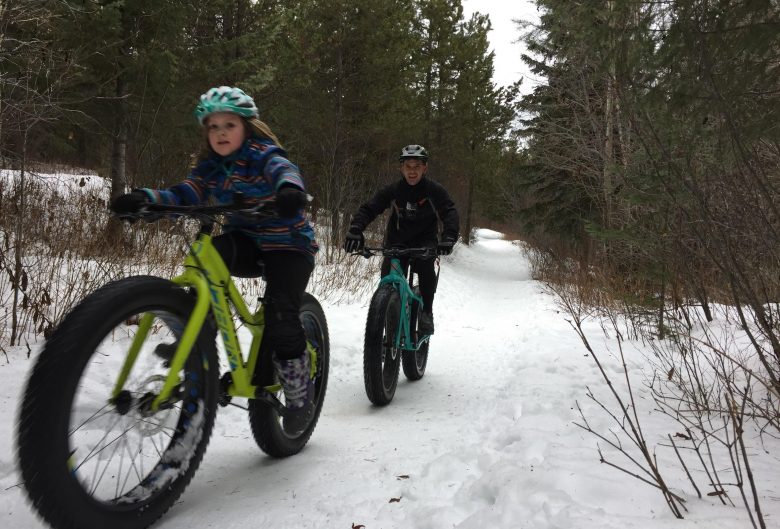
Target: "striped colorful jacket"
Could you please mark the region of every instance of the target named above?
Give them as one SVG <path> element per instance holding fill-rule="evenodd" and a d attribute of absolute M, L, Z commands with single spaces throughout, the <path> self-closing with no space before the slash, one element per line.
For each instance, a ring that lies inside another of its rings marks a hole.
<path fill-rule="evenodd" d="M 296 165 L 289 161 L 285 151 L 270 140 L 251 136 L 244 143 L 241 148 L 227 158 L 215 154 L 199 162 L 184 181 L 166 189 L 159 190 L 142 188 L 152 202 L 177 205 L 216 204 L 232 204 L 234 193 L 241 192 L 243 201 L 250 205 L 258 205 L 274 198 L 276 191 L 285 185 L 305 190 L 303 180 Z M 288 218 L 275 217 L 256 224 L 237 216 L 229 216 L 225 231 L 240 230 L 254 239 L 262 251 L 297 251 L 305 254 L 312 260 L 318 249 L 312 228 L 302 208 L 296 217 Z"/>

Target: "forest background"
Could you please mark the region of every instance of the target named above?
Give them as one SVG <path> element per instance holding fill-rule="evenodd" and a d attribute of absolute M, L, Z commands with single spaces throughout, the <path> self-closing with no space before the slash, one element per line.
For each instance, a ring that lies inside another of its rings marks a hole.
<path fill-rule="evenodd" d="M 196 98 L 212 85 L 238 85 L 255 97 L 266 120 L 305 175 L 317 224 L 327 228 L 319 265 L 326 271 L 344 258 L 338 250 L 351 212 L 380 185 L 396 179 L 399 146 L 420 142 L 431 152 L 431 175 L 450 190 L 462 215 L 462 242 L 468 244 L 474 226 L 495 228 L 527 243 L 537 275 L 559 294 L 576 327 L 583 317 L 597 314 L 614 323 L 616 335 L 642 338 L 657 348 L 660 408 L 679 419 L 692 439 L 719 439 L 734 457 L 745 505 L 760 523 L 760 507 L 748 500 L 750 455 L 739 447 L 748 420 L 762 436 L 780 437 L 780 38 L 780 7 L 776 0 L 536 1 L 541 16 L 537 25 L 518 24 L 518 34 L 532 53 L 520 57 L 542 83 L 523 96 L 519 84 L 501 88 L 494 84 L 489 17 L 478 13 L 465 20 L 460 0 L 216 0 L 3 0 L 0 4 L 0 166 L 20 176 L 0 181 L 0 347 L 22 345 L 46 335 L 66 310 L 96 285 L 138 268 L 139 256 L 175 267 L 183 250 L 170 247 L 175 227 L 162 223 L 144 231 L 123 227 L 108 217 L 105 193 L 62 196 L 35 177 L 53 167 L 69 167 L 108 179 L 112 197 L 138 186 L 164 187 L 180 180 L 203 139 L 191 114 Z M 749 339 L 745 347 L 692 334 L 713 319 L 713 306 L 728 306 Z M 641 450 L 654 480 L 662 482 L 640 432 L 625 426 L 631 406 L 620 402 L 616 416 Z M 693 350 L 713 361 L 690 364 Z"/>

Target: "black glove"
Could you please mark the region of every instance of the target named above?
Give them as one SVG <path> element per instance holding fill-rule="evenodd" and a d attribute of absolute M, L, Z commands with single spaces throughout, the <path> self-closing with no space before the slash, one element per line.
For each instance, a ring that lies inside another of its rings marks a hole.
<path fill-rule="evenodd" d="M 361 230 L 355 226 L 351 226 L 346 235 L 346 238 L 344 244 L 344 250 L 347 252 L 358 252 L 362 251 L 365 245 L 365 239 Z"/>
<path fill-rule="evenodd" d="M 441 241 L 437 244 L 437 255 L 442 256 L 450 255 L 453 251 L 453 248 L 455 243 L 455 239 L 448 237 L 443 237 Z"/>
<path fill-rule="evenodd" d="M 111 201 L 110 207 L 111 211 L 120 216 L 138 213 L 142 208 L 142 207 L 150 202 L 145 192 L 141 191 L 132 191 L 131 193 L 120 195 Z"/>
<path fill-rule="evenodd" d="M 307 198 L 305 192 L 295 187 L 287 186 L 280 189 L 276 194 L 276 204 L 277 210 L 280 216 L 286 218 L 292 218 L 297 216 L 299 212 L 307 203 Z"/>

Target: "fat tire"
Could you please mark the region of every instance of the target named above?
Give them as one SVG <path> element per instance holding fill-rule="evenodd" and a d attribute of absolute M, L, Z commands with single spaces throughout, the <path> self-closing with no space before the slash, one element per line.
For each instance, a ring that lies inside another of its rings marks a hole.
<path fill-rule="evenodd" d="M 150 311 L 162 311 L 186 322 L 194 306 L 194 298 L 168 280 L 149 276 L 138 276 L 120 280 L 106 285 L 88 296 L 69 313 L 46 342 L 27 383 L 18 419 L 17 454 L 24 486 L 35 510 L 54 529 L 87 529 L 91 528 L 136 529 L 146 528 L 162 516 L 185 490 L 202 460 L 212 431 L 216 411 L 219 375 L 213 327 L 206 325 L 194 346 L 185 369 L 189 391 L 182 397 L 181 406 L 171 417 L 177 421 L 170 442 L 143 481 L 119 498 L 104 500 L 95 497 L 83 487 L 84 477 L 69 469 L 67 464 L 75 450 L 70 447 L 71 414 L 81 379 L 87 372 L 88 363 L 104 338 L 124 324 L 129 316 Z"/>
<path fill-rule="evenodd" d="M 314 407 L 309 424 L 302 432 L 296 435 L 290 435 L 284 431 L 279 414 L 270 406 L 258 400 L 250 400 L 248 404 L 248 412 L 251 429 L 255 440 L 261 450 L 270 456 L 279 458 L 291 456 L 301 451 L 309 440 L 315 428 L 322 409 L 327 388 L 329 369 L 329 337 L 327 323 L 323 309 L 315 297 L 305 292 L 301 306 L 300 315 L 307 339 L 317 350 L 317 370 L 315 374 L 315 384 Z M 261 387 L 279 383 L 271 359 L 271 351 L 263 347 L 256 372 L 255 383 Z"/>
<path fill-rule="evenodd" d="M 430 337 L 417 351 L 404 350 L 402 356 L 402 365 L 404 374 L 409 381 L 415 381 L 420 380 L 424 376 L 427 365 Z M 410 318 L 410 326 L 413 332 L 414 336 L 419 336 L 416 332 L 420 305 L 418 301 L 413 301 L 412 304 Z M 419 289 L 416 285 L 414 288 L 414 294 L 418 296 L 420 295 Z"/>
<path fill-rule="evenodd" d="M 392 401 L 397 387 L 401 358 L 400 351 L 395 351 L 396 357 L 392 358 L 392 349 L 386 346 L 394 341 L 394 336 L 397 331 L 400 314 L 400 297 L 396 289 L 390 285 L 383 285 L 374 293 L 369 308 L 366 325 L 364 347 L 364 376 L 365 388 L 368 399 L 374 404 L 380 406 L 386 405 Z"/>

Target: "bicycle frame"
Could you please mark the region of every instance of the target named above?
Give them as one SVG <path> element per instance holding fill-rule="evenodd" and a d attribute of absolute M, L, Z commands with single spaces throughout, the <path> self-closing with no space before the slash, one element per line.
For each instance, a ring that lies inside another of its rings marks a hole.
<path fill-rule="evenodd" d="M 231 373 L 231 380 L 226 390 L 230 397 L 257 398 L 266 392 L 273 393 L 279 391 L 280 385 L 260 387 L 252 385 L 252 376 L 256 368 L 265 327 L 264 308 L 262 304 L 256 313 L 252 314 L 237 289 L 224 262 L 212 244 L 211 234 L 201 232 L 184 261 L 185 272 L 171 280 L 179 286 L 195 288 L 197 295 L 195 307 L 186 325 L 170 363 L 170 368 L 161 390 L 151 403 L 150 411 L 156 411 L 166 405 L 175 389 L 181 382 L 179 375 L 205 322 L 210 309 L 213 313 L 218 332 L 223 341 Z M 121 392 L 155 318 L 154 313 L 146 313 L 140 320 L 139 329 L 131 345 L 112 394 L 112 400 Z M 230 310 L 230 304 L 253 336 L 248 355 L 245 362 L 238 340 L 235 323 Z M 307 341 L 307 347 L 312 359 L 311 365 L 312 375 L 316 369 L 316 351 Z"/>
<path fill-rule="evenodd" d="M 400 298 L 400 315 L 397 332 L 395 334 L 395 340 L 394 347 L 399 349 L 411 351 L 418 351 L 430 338 L 429 334 L 424 336 L 416 342 L 412 340 L 410 307 L 412 302 L 418 302 L 421 311 L 424 305 L 422 298 L 414 293 L 410 284 L 403 272 L 399 258 L 391 258 L 390 272 L 380 279 L 380 286 L 389 284 L 398 291 Z M 410 264 L 410 277 L 412 272 Z"/>

